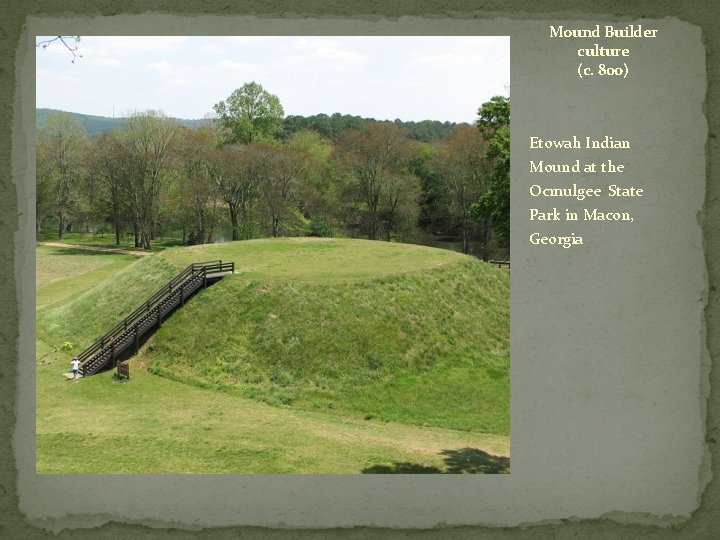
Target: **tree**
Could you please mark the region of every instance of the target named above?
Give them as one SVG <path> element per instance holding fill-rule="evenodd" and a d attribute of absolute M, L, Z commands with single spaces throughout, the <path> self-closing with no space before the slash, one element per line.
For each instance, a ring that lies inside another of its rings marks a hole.
<path fill-rule="evenodd" d="M 295 197 L 298 185 L 305 166 L 304 157 L 299 151 L 286 147 L 275 147 L 259 144 L 253 144 L 246 149 L 251 153 L 258 172 L 260 188 L 259 192 L 267 224 L 267 231 L 273 237 L 277 237 L 286 232 L 284 225 L 296 210 Z"/>
<path fill-rule="evenodd" d="M 332 142 L 315 131 L 307 130 L 293 133 L 287 141 L 287 147 L 296 151 L 299 157 L 302 168 L 297 187 L 297 207 L 309 221 L 309 234 L 315 236 L 330 236 L 340 204 L 340 200 L 336 184 L 332 180 L 332 175 L 328 173 L 328 163 L 333 150 Z"/>
<path fill-rule="evenodd" d="M 489 101 L 482 104 L 478 111 L 479 118 L 477 124 L 482 133 L 493 132 L 501 127 L 510 125 L 510 103 L 509 99 L 502 96 L 494 96 Z"/>
<path fill-rule="evenodd" d="M 92 177 L 98 181 L 99 200 L 112 220 L 116 245 L 120 245 L 122 234 L 122 223 L 126 214 L 127 203 L 125 198 L 126 188 L 130 181 L 133 167 L 133 162 L 129 151 L 117 140 L 117 135 L 111 134 L 103 134 L 94 142 L 91 160 L 91 169 Z"/>
<path fill-rule="evenodd" d="M 133 213 L 136 237 L 136 246 L 150 250 L 158 220 L 161 193 L 168 187 L 170 176 L 168 169 L 173 145 L 177 136 L 179 128 L 176 122 L 166 117 L 158 111 L 149 111 L 128 117 L 120 134 L 121 143 L 129 153 L 131 164 L 126 186 L 126 191 Z"/>
<path fill-rule="evenodd" d="M 88 147 L 87 135 L 81 124 L 68 113 L 58 112 L 50 115 L 38 134 L 37 157 L 37 173 L 39 186 L 40 204 L 44 203 L 43 197 L 50 197 L 53 210 L 58 222 L 58 236 L 61 240 L 78 203 L 80 181 L 84 173 Z M 37 210 L 42 210 L 42 206 L 37 206 Z"/>
<path fill-rule="evenodd" d="M 35 46 L 44 49 L 56 42 L 60 43 L 71 53 L 72 57 L 71 63 L 75 63 L 76 58 L 80 58 L 83 56 L 76 53 L 79 47 L 80 36 L 56 36 L 49 39 L 38 41 Z"/>
<path fill-rule="evenodd" d="M 441 177 L 449 197 L 451 214 L 462 235 L 462 247 L 463 253 L 468 253 L 470 248 L 470 242 L 475 224 L 470 211 L 471 207 L 482 195 L 485 189 L 484 180 L 486 173 L 485 150 L 482 134 L 476 129 L 469 125 L 459 125 L 444 141 L 443 145 L 435 158 L 435 168 Z M 481 234 L 485 245 L 487 238 L 487 231 L 484 226 Z"/>
<path fill-rule="evenodd" d="M 378 239 L 384 226 L 389 237 L 401 198 L 405 198 L 416 191 L 411 186 L 418 182 L 416 177 L 409 172 L 409 165 L 412 154 L 412 144 L 401 128 L 390 122 L 369 123 L 361 130 L 347 129 L 340 138 L 336 146 L 335 157 L 339 164 L 339 172 L 348 175 L 350 194 L 357 205 L 355 209 L 369 239 Z"/>
<path fill-rule="evenodd" d="M 229 211 L 232 233 L 232 240 L 248 239 L 253 237 L 255 229 L 253 211 L 258 195 L 259 172 L 258 168 L 260 164 L 254 158 L 253 152 L 248 150 L 248 146 L 228 145 L 223 147 L 214 149 L 210 157 L 209 174 L 216 186 L 220 196 L 227 206 Z"/>
<path fill-rule="evenodd" d="M 185 232 L 189 223 L 190 227 L 189 238 L 184 233 L 184 241 L 193 244 L 200 244 L 212 241 L 214 228 L 218 220 L 218 206 L 219 200 L 218 187 L 213 178 L 215 164 L 212 159 L 212 155 L 215 149 L 212 130 L 206 126 L 195 129 L 182 128 L 176 147 L 176 161 L 179 174 L 177 194 L 182 207 L 188 211 L 189 216 L 188 223 L 183 223 Z"/>
<path fill-rule="evenodd" d="M 490 101 L 483 104 L 478 111 L 479 117 L 477 124 L 480 131 L 488 142 L 486 157 L 490 164 L 490 172 L 488 176 L 487 188 L 482 196 L 472 207 L 472 214 L 479 221 L 485 220 L 490 222 L 497 234 L 506 240 L 509 240 L 510 217 L 510 104 L 509 99 L 499 96 L 494 96 Z"/>
<path fill-rule="evenodd" d="M 418 150 L 410 165 L 411 170 L 420 180 L 421 190 L 419 202 L 420 208 L 420 214 L 418 220 L 418 225 L 427 232 L 433 233 L 444 232 L 451 228 L 451 220 L 450 199 L 448 191 L 438 168 L 439 161 L 436 155 L 443 150 L 436 144 L 421 143 L 417 146 Z"/>
<path fill-rule="evenodd" d="M 278 97 L 264 90 L 260 84 L 253 82 L 245 84 L 231 93 L 227 100 L 215 104 L 213 108 L 217 115 L 219 122 L 228 132 L 225 143 L 233 143 L 248 144 L 254 142 L 271 142 L 276 134 L 282 132 L 284 112 Z"/>

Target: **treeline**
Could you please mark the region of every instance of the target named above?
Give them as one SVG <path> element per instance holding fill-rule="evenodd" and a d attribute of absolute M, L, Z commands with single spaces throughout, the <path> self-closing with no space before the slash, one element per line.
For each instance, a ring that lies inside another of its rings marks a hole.
<path fill-rule="evenodd" d="M 465 252 L 475 243 L 479 257 L 488 258 L 491 245 L 507 245 L 509 234 L 509 100 L 499 96 L 480 106 L 477 125 L 460 124 L 432 144 L 415 140 L 396 122 L 357 122 L 349 115 L 337 115 L 331 135 L 315 125 L 297 122 L 289 133 L 279 100 L 256 83 L 248 83 L 214 106 L 215 118 L 190 129 L 154 110 L 124 118 L 118 130 L 89 136 L 79 121 L 68 113 L 52 113 L 38 131 L 37 152 L 36 233 L 51 223 L 60 239 L 70 230 L 98 231 L 112 228 L 118 245 L 126 232 L 132 234 L 136 247 L 151 249 L 154 238 L 176 230 L 187 244 L 212 243 L 222 231 L 229 230 L 233 240 L 273 236 L 345 236 L 412 242 L 421 232 L 459 235 Z"/>
<path fill-rule="evenodd" d="M 360 129 L 366 124 L 376 122 L 376 119 L 337 113 L 331 115 L 321 114 L 309 116 L 289 115 L 282 120 L 283 129 L 279 139 L 286 140 L 296 132 L 312 130 L 333 141 L 337 140 L 341 133 L 349 128 Z M 392 122 L 399 126 L 411 139 L 427 142 L 441 139 L 447 136 L 458 124 L 446 121 L 442 122 L 433 120 L 411 121 L 402 121 L 397 119 Z M 73 113 L 69 113 L 78 120 L 90 136 L 120 129 L 122 125 L 123 119 Z M 42 127 L 50 116 L 63 111 L 58 111 L 50 109 L 36 109 L 36 126 Z M 180 125 L 192 128 L 202 124 L 204 120 L 175 119 Z"/>
<path fill-rule="evenodd" d="M 283 138 L 287 138 L 296 132 L 312 130 L 335 142 L 346 129 L 361 129 L 368 124 L 379 122 L 375 119 L 337 113 L 331 115 L 321 114 L 306 117 L 293 115 L 286 117 L 283 121 Z M 392 123 L 396 125 L 412 139 L 427 142 L 444 138 L 459 125 L 455 123 L 426 120 L 418 122 L 412 121 L 403 121 L 396 119 Z"/>

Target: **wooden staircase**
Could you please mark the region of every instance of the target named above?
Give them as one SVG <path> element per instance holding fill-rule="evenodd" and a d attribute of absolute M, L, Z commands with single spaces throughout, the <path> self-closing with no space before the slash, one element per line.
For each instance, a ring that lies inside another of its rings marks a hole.
<path fill-rule="evenodd" d="M 119 355 L 132 346 L 138 350 L 141 337 L 150 331 L 161 326 L 164 319 L 175 309 L 183 305 L 188 298 L 199 290 L 229 274 L 234 272 L 234 263 L 217 260 L 191 264 L 149 298 L 139 307 L 79 355 L 81 375 L 86 376 L 94 374 L 106 367 L 114 364 Z"/>

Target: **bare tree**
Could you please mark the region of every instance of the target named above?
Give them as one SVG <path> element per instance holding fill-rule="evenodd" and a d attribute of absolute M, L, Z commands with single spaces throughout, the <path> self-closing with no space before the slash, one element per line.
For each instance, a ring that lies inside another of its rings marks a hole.
<path fill-rule="evenodd" d="M 55 36 L 55 37 L 39 41 L 36 43 L 36 47 L 39 47 L 45 49 L 55 43 L 58 43 L 62 45 L 71 53 L 72 57 L 71 63 L 75 63 L 76 58 L 82 58 L 82 55 L 77 54 L 78 48 L 79 48 L 80 36 Z"/>
<path fill-rule="evenodd" d="M 369 239 L 378 239 L 383 225 L 392 227 L 401 195 L 410 192 L 399 187 L 405 183 L 410 184 L 418 181 L 409 171 L 409 164 L 412 153 L 412 143 L 403 131 L 396 125 L 386 122 L 379 122 L 366 125 L 362 130 L 347 129 L 337 142 L 335 154 L 340 170 L 351 176 L 351 187 L 360 203 L 360 217 Z"/>
<path fill-rule="evenodd" d="M 456 222 L 462 233 L 462 245 L 463 253 L 469 253 L 470 242 L 475 224 L 470 211 L 471 207 L 482 195 L 484 191 L 487 172 L 487 163 L 485 159 L 486 145 L 481 133 L 473 126 L 460 126 L 445 139 L 444 143 L 436 157 L 435 165 L 449 193 L 451 200 L 451 209 Z M 480 232 L 484 245 L 489 234 L 489 224 L 485 224 Z"/>
<path fill-rule="evenodd" d="M 268 231 L 272 237 L 279 237 L 285 232 L 284 225 L 296 208 L 295 197 L 300 179 L 304 169 L 304 156 L 301 152 L 285 147 L 275 147 L 259 144 L 255 144 L 248 147 L 248 151 L 252 154 L 259 173 L 260 189 L 260 196 L 263 203 L 263 208 L 268 224 Z"/>
<path fill-rule="evenodd" d="M 87 135 L 81 124 L 69 114 L 59 112 L 50 115 L 38 134 L 37 161 L 38 184 L 42 186 L 42 193 L 52 194 L 54 212 L 58 222 L 58 238 L 62 239 L 77 202 L 79 182 L 85 171 L 85 161 L 87 156 L 88 142 Z"/>
<path fill-rule="evenodd" d="M 132 209 L 136 231 L 136 246 L 150 250 L 152 240 L 158 220 L 160 195 L 167 188 L 170 178 L 168 169 L 172 148 L 179 130 L 177 123 L 156 111 L 148 111 L 128 117 L 120 134 L 120 140 L 130 154 L 131 169 L 126 186 L 126 192 Z"/>

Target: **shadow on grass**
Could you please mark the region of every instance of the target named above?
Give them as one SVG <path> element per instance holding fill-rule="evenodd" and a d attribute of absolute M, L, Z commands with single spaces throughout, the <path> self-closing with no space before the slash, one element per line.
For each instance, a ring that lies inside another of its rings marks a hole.
<path fill-rule="evenodd" d="M 98 256 L 117 255 L 132 256 L 132 254 L 125 251 L 118 250 L 116 251 L 103 251 L 79 248 L 71 248 L 51 246 L 43 246 L 46 247 L 52 248 L 52 251 L 47 254 L 50 256 L 85 255 L 86 256 Z"/>
<path fill-rule="evenodd" d="M 501 456 L 495 456 L 476 448 L 468 448 L 456 450 L 445 449 L 440 452 L 445 462 L 445 470 L 432 466 L 428 466 L 407 462 L 396 462 L 392 465 L 375 465 L 362 470 L 362 474 L 508 474 L 510 470 L 510 458 Z"/>

